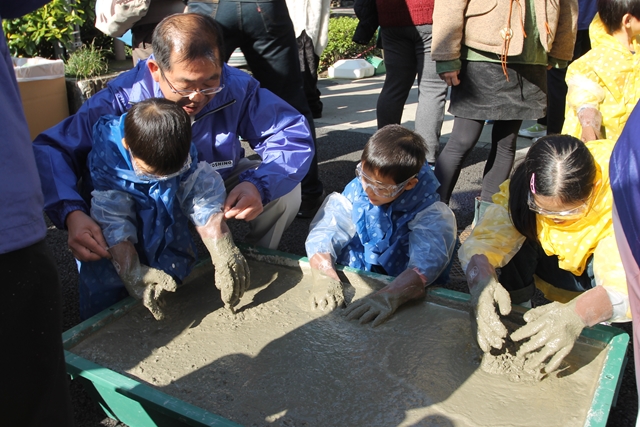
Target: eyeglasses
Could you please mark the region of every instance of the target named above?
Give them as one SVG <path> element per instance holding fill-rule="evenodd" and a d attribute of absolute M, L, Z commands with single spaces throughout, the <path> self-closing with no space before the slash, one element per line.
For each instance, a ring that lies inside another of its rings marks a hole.
<path fill-rule="evenodd" d="M 533 194 L 529 192 L 528 197 L 528 205 L 529 209 L 537 214 L 544 216 L 549 219 L 554 220 L 566 221 L 578 219 L 585 215 L 589 208 L 589 204 L 590 203 L 586 202 L 581 205 L 569 210 L 563 211 L 550 211 L 537 206 L 533 198 Z"/>
<path fill-rule="evenodd" d="M 163 181 L 168 180 L 177 176 L 181 175 L 189 170 L 192 164 L 192 159 L 189 153 L 184 164 L 180 170 L 171 174 L 167 175 L 158 175 L 144 171 L 137 163 L 136 159 L 128 149 L 131 160 L 133 170 L 136 176 L 142 180 L 149 181 Z"/>
<path fill-rule="evenodd" d="M 384 184 L 368 176 L 362 169 L 361 163 L 358 163 L 355 171 L 357 176 L 360 180 L 364 190 L 370 188 L 377 196 L 385 198 L 392 198 L 397 196 L 405 187 L 410 180 L 417 176 L 417 174 L 398 184 Z"/>
<path fill-rule="evenodd" d="M 190 98 L 196 94 L 200 94 L 204 96 L 210 96 L 214 94 L 218 93 L 224 89 L 224 84 L 214 88 L 201 89 L 191 90 L 177 90 L 166 77 L 162 69 L 163 68 L 158 67 L 163 78 L 167 83 L 172 93 L 176 94 L 184 98 Z"/>

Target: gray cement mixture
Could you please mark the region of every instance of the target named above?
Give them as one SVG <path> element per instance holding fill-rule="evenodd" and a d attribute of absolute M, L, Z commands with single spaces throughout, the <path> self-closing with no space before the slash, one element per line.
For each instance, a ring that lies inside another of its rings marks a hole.
<path fill-rule="evenodd" d="M 145 307 L 139 306 L 75 346 L 70 352 L 145 383 L 181 400 L 246 426 L 324 427 L 329 426 L 584 426 L 606 356 L 605 343 L 581 338 L 567 358 L 564 371 L 534 383 L 510 381 L 507 376 L 489 374 L 480 369 L 482 354 L 472 335 L 468 307 L 445 299 L 433 298 L 401 307 L 390 320 L 376 328 L 345 320 L 338 310 L 330 314 L 309 309 L 312 279 L 307 265 L 277 265 L 250 259 L 251 286 L 233 314 L 224 309 L 210 271 L 178 289 L 176 293 L 163 295 L 165 320 L 156 321 Z M 343 281 L 352 285 L 344 290 L 347 303 L 384 286 L 382 282 L 347 272 Z"/>

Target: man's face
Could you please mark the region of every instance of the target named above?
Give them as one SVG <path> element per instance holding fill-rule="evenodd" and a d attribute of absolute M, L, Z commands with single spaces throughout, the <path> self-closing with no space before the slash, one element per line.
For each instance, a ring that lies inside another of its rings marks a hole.
<path fill-rule="evenodd" d="M 165 98 L 175 102 L 185 110 L 191 117 L 195 117 L 216 94 L 204 95 L 198 91 L 217 88 L 221 85 L 221 76 L 222 68 L 206 59 L 201 59 L 190 62 L 174 62 L 172 54 L 172 67 L 171 71 L 165 70 L 161 70 L 158 64 L 153 60 L 148 60 L 148 66 L 154 80 L 158 83 Z M 182 92 L 184 93 L 176 93 L 176 91 Z"/>

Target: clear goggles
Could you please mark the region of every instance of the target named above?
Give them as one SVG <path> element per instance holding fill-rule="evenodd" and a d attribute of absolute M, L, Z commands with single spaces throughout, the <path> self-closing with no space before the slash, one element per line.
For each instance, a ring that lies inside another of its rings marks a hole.
<path fill-rule="evenodd" d="M 371 189 L 377 196 L 385 198 L 392 198 L 400 194 L 410 180 L 417 176 L 415 174 L 403 182 L 398 184 L 384 184 L 368 176 L 362 169 L 362 164 L 358 163 L 355 170 L 356 175 L 360 180 L 364 190 Z"/>
<path fill-rule="evenodd" d="M 141 169 L 136 160 L 129 150 L 133 170 L 136 176 L 142 180 L 149 181 L 165 181 L 183 174 L 189 170 L 192 164 L 192 159 L 189 153 L 183 166 L 178 171 L 168 175 L 158 175 L 147 172 Z"/>
<path fill-rule="evenodd" d="M 583 218 L 589 209 L 589 203 L 586 202 L 572 209 L 564 211 L 550 211 L 537 206 L 534 200 L 532 192 L 528 194 L 528 206 L 530 210 L 537 214 L 552 220 L 563 221 L 568 221 Z"/>

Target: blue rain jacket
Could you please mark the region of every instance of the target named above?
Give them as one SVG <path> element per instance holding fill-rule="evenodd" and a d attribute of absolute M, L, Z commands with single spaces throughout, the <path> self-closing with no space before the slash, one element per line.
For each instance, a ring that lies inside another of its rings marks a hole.
<path fill-rule="evenodd" d="M 198 226 L 204 226 L 212 214 L 221 212 L 226 194 L 222 178 L 209 164 L 193 161 L 188 171 L 171 179 L 151 181 L 137 176 L 133 170 L 129 153 L 122 145 L 125 116 L 106 116 L 98 120 L 94 129 L 94 144 L 89 156 L 89 169 L 94 186 L 91 215 L 101 226 L 109 247 L 128 239 L 135 244 L 141 263 L 160 269 L 181 280 L 188 274 L 196 259 L 196 249 L 188 228 L 189 219 Z M 197 159 L 197 150 L 192 143 L 190 156 Z"/>
<path fill-rule="evenodd" d="M 358 178 L 353 179 L 341 194 L 331 194 L 312 222 L 305 246 L 309 258 L 316 253 L 330 253 L 336 263 L 368 271 L 381 272 L 395 277 L 408 268 L 416 268 L 418 272 L 427 278 L 427 284 L 432 283 L 446 268 L 452 256 L 456 240 L 456 225 L 454 213 L 444 204 L 440 202 L 436 192 L 439 184 L 429 166 L 425 165 L 418 175 L 419 183 L 412 189 L 404 192 L 390 204 L 379 206 L 372 205 Z"/>
<path fill-rule="evenodd" d="M 193 140 L 198 152 L 198 159 L 209 162 L 225 179 L 245 153 L 240 142 L 241 135 L 261 157 L 263 163 L 256 169 L 247 171 L 240 175 L 240 181 L 252 182 L 261 194 L 263 205 L 286 194 L 299 184 L 308 171 L 314 152 L 313 140 L 306 119 L 292 107 L 269 91 L 262 88 L 256 80 L 243 71 L 234 69 L 224 64 L 221 81 L 226 87 L 213 98 L 197 116 L 193 124 Z M 87 158 L 92 145 L 92 129 L 100 117 L 107 115 L 121 116 L 132 104 L 151 97 L 163 97 L 159 85 L 154 81 L 145 61 L 141 61 L 135 68 L 122 74 L 110 82 L 107 87 L 86 101 L 78 112 L 36 137 L 33 145 L 45 199 L 45 211 L 57 227 L 64 228 L 66 216 L 72 211 L 79 210 L 89 213 L 90 181 L 86 166 Z M 80 177 L 85 184 L 81 189 L 76 185 Z"/>

